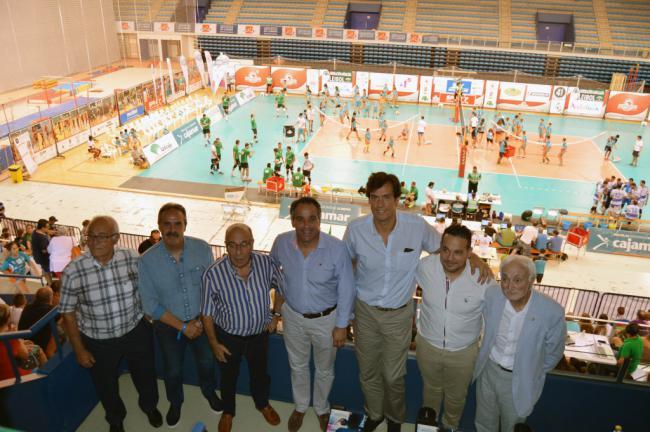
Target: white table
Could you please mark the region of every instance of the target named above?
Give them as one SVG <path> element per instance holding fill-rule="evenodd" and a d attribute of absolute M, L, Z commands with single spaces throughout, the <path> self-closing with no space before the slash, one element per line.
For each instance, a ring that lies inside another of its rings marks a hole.
<path fill-rule="evenodd" d="M 498 258 L 497 251 L 495 247 L 482 248 L 479 246 L 474 246 L 473 248 L 473 252 L 482 259 L 487 260 L 497 260 Z"/>
<path fill-rule="evenodd" d="M 449 202 L 453 202 L 457 200 L 458 197 L 461 202 L 466 203 L 467 201 L 467 194 L 460 192 L 453 192 L 437 190 L 433 191 L 434 196 L 437 201 Z M 501 200 L 500 195 L 494 195 L 490 194 L 487 200 L 481 199 L 483 196 L 483 194 L 478 194 L 478 203 L 483 204 L 500 205 L 502 204 Z"/>
<path fill-rule="evenodd" d="M 567 357 L 591 363 L 595 363 L 609 365 L 616 365 L 617 360 L 606 336 L 596 335 L 587 333 L 569 332 L 567 333 L 575 343 L 571 345 L 565 345 L 564 355 Z M 603 354 L 597 352 L 597 346 L 602 346 Z"/>

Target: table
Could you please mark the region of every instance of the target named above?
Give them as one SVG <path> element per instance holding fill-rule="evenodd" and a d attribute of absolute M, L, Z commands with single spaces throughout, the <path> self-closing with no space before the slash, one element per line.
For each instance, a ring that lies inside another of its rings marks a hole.
<path fill-rule="evenodd" d="M 447 202 L 451 203 L 457 200 L 457 196 L 461 202 L 466 203 L 467 201 L 467 194 L 460 192 L 451 192 L 444 190 L 434 190 L 433 192 L 435 199 L 439 202 Z M 479 204 L 502 205 L 501 199 L 499 195 L 488 194 L 487 198 L 483 200 L 483 194 L 477 195 Z"/>
<path fill-rule="evenodd" d="M 473 252 L 482 259 L 487 260 L 497 260 L 498 258 L 497 251 L 495 247 L 482 248 L 479 246 L 474 246 L 473 248 Z"/>
<path fill-rule="evenodd" d="M 587 362 L 614 366 L 618 362 L 606 336 L 596 335 L 587 333 L 569 332 L 568 333 L 574 343 L 570 345 L 565 345 L 564 355 L 567 357 Z M 597 353 L 596 348 L 598 346 L 602 347 L 603 353 Z"/>

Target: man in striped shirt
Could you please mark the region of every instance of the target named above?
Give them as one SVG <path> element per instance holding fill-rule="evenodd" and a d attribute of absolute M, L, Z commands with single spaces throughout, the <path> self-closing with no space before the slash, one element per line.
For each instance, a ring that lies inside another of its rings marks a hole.
<path fill-rule="evenodd" d="M 138 287 L 138 253 L 132 250 L 114 248 L 120 238 L 117 221 L 107 216 L 97 216 L 89 223 L 87 243 L 90 251 L 71 262 L 63 271 L 60 310 L 63 316 L 65 331 L 73 348 L 78 363 L 89 371 L 112 432 L 124 431 L 123 421 L 126 416 L 126 410 L 118 389 L 119 365 L 122 359 L 126 358 L 139 398 L 139 406 L 147 415 L 151 426 L 158 428 L 162 425 L 162 414 L 157 410 L 158 392 L 154 361 L 153 331 L 151 326 L 144 318 Z"/>
<path fill-rule="evenodd" d="M 226 231 L 225 240 L 227 255 L 219 259 L 207 269 L 203 276 L 202 297 L 202 322 L 212 350 L 218 362 L 221 373 L 221 395 L 223 402 L 223 413 L 218 428 L 218 432 L 228 432 L 232 430 L 232 422 L 235 415 L 235 404 L 236 386 L 241 359 L 245 357 L 248 364 L 251 386 L 250 390 L 256 407 L 263 415 L 266 421 L 272 425 L 278 425 L 281 421 L 279 416 L 269 403 L 270 377 L 267 372 L 268 336 L 277 326 L 279 314 L 272 314 L 270 308 L 270 293 L 272 289 L 279 289 L 284 282 L 279 265 L 270 256 L 253 252 L 253 236 L 250 227 L 244 224 L 233 224 Z"/>

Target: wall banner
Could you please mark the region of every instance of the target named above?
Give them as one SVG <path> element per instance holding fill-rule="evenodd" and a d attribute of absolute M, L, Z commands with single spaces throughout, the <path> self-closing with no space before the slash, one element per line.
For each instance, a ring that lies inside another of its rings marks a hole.
<path fill-rule="evenodd" d="M 632 120 L 642 121 L 646 118 L 650 104 L 650 94 L 610 91 L 606 107 L 606 112 L 605 117 L 613 119 Z"/>

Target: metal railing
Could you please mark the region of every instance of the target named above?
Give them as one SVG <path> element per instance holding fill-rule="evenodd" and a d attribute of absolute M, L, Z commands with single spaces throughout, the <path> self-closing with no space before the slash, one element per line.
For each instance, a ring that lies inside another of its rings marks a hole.
<path fill-rule="evenodd" d="M 8 228 L 11 235 L 15 237 L 19 229 L 26 233 L 27 226 L 30 226 L 36 230 L 37 222 L 35 221 L 25 220 L 6 217 L 2 219 L 2 224 L 4 228 Z M 59 224 L 54 224 L 55 229 L 63 231 L 63 235 L 73 237 L 79 244 L 81 240 L 81 231 L 78 227 Z"/>

